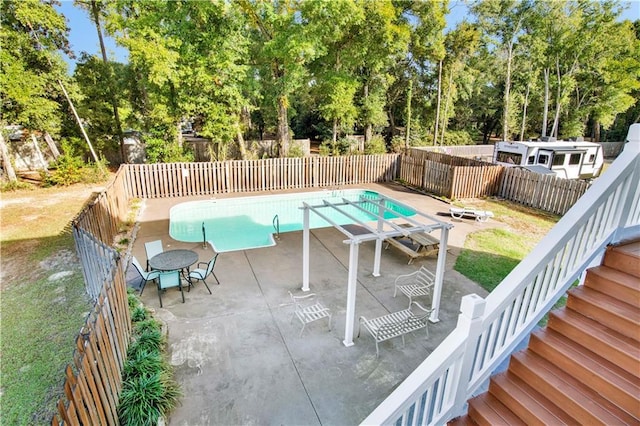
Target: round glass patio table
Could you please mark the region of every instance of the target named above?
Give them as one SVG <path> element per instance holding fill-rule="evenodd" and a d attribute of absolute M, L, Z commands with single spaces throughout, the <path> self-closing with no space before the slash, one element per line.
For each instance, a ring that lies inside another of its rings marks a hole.
<path fill-rule="evenodd" d="M 173 250 L 169 250 L 158 254 L 149 259 L 149 266 L 153 269 L 163 271 L 170 271 L 187 269 L 192 265 L 198 261 L 198 254 L 192 250 L 182 249 L 177 249 Z"/>

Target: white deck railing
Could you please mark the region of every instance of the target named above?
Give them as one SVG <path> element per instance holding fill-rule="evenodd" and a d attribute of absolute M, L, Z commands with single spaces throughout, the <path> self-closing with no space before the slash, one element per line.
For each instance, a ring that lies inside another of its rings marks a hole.
<path fill-rule="evenodd" d="M 368 425 L 388 424 L 405 425 L 440 425 L 465 412 L 466 402 L 490 376 L 497 367 L 531 331 L 556 302 L 593 262 L 600 259 L 607 245 L 635 236 L 640 236 L 640 123 L 630 127 L 625 149 L 606 171 L 565 215 L 549 233 L 485 299 L 473 294 L 463 297 L 457 327 L 404 382 L 402 382 L 362 423 Z"/>

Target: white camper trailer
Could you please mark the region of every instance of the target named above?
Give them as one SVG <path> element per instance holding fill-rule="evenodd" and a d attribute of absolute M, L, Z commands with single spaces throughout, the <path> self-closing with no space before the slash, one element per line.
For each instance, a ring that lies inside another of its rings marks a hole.
<path fill-rule="evenodd" d="M 494 150 L 494 163 L 509 166 L 519 166 L 538 173 L 554 174 L 559 177 L 569 179 L 588 179 L 596 177 L 600 174 L 604 161 L 602 146 L 596 143 L 580 141 L 527 141 L 525 142 L 496 142 Z"/>

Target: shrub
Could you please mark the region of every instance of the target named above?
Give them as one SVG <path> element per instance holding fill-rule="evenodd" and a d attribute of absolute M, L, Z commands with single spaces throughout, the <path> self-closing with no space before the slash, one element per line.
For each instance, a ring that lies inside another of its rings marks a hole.
<path fill-rule="evenodd" d="M 365 149 L 364 154 L 386 154 L 386 146 L 384 138 L 380 135 L 374 135 L 370 141 L 365 144 Z"/>
<path fill-rule="evenodd" d="M 123 384 L 118 407 L 119 422 L 124 425 L 156 425 L 160 417 L 165 417 L 176 405 L 181 394 L 180 390 L 172 375 L 172 368 L 167 361 L 163 350 L 165 342 L 160 330 L 161 326 L 140 303 L 138 298 L 130 291 L 128 295 L 128 300 L 133 324 L 132 341 L 129 347 L 123 370 Z"/>
<path fill-rule="evenodd" d="M 86 164 L 82 158 L 76 155 L 72 140 L 62 139 L 61 146 L 62 154 L 56 161 L 53 166 L 53 170 L 49 172 L 42 172 L 43 182 L 47 185 L 51 186 L 56 185 L 68 186 L 77 183 L 98 183 L 106 180 L 108 176 L 107 164 L 106 160 L 102 159 L 95 163 Z"/>

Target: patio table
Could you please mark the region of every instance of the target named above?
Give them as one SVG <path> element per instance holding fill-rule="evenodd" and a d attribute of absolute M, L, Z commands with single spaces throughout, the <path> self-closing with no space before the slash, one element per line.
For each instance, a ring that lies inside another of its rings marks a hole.
<path fill-rule="evenodd" d="M 163 271 L 173 271 L 177 270 L 182 272 L 183 275 L 189 284 L 189 290 L 191 286 L 191 281 L 189 277 L 189 267 L 198 261 L 198 254 L 192 250 L 184 249 L 175 249 L 171 250 L 165 251 L 154 256 L 149 260 L 149 264 L 152 269 Z M 186 268 L 186 275 L 184 271 Z"/>

